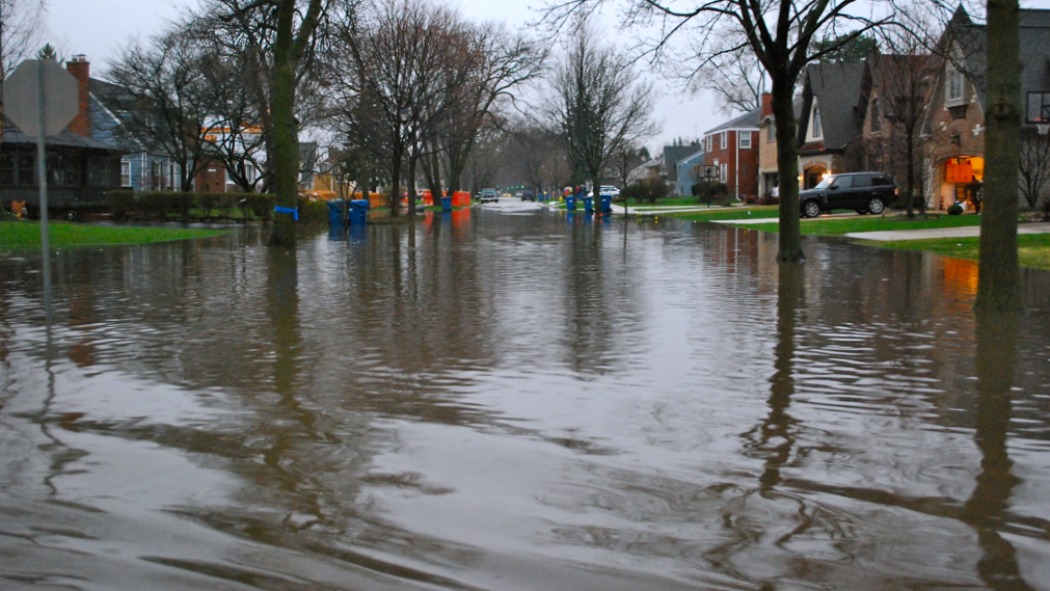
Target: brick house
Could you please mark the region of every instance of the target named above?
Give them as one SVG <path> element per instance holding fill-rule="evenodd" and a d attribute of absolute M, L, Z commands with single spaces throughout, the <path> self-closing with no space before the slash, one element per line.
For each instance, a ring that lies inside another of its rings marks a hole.
<path fill-rule="evenodd" d="M 946 57 L 937 58 L 924 126 L 926 167 L 928 171 L 926 194 L 930 196 L 929 206 L 943 209 L 956 202 L 963 202 L 980 190 L 984 169 L 985 91 L 983 80 L 986 64 L 986 33 L 984 27 L 973 23 L 961 6 L 953 16 L 941 39 L 938 54 Z M 1036 124 L 1050 120 L 1050 10 L 1021 10 L 1019 14 L 1019 35 L 1022 63 L 1021 87 L 1023 115 L 1021 141 L 1047 142 L 1046 136 L 1038 136 Z M 1043 186 L 1043 197 L 1050 197 L 1050 186 Z"/>
<path fill-rule="evenodd" d="M 762 109 L 757 108 L 706 132 L 704 137 L 705 165 L 717 167 L 719 181 L 725 184 L 729 194 L 738 199 L 758 195 L 758 177 L 759 157 L 758 140 Z"/>
<path fill-rule="evenodd" d="M 775 119 L 772 109 L 772 94 L 764 93 L 761 98 L 762 102 L 758 136 L 759 163 L 758 168 L 758 196 L 763 197 L 768 197 L 774 194 L 774 189 L 779 186 L 778 153 L 776 141 Z M 797 121 L 799 117 L 802 104 L 801 98 L 797 98 L 793 103 L 794 112 Z"/>

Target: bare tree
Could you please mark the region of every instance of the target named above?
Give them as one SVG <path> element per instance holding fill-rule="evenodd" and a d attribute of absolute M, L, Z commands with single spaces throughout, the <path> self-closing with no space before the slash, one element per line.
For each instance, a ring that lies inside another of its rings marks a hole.
<path fill-rule="evenodd" d="M 208 155 L 222 164 L 228 176 L 241 191 L 250 192 L 267 189 L 271 176 L 266 173 L 266 154 L 267 134 L 262 122 L 265 117 L 266 93 L 259 83 L 259 76 L 254 67 L 256 62 L 237 54 L 229 54 L 210 31 L 205 31 L 199 40 L 202 50 L 200 74 L 204 81 L 208 114 L 205 137 Z"/>
<path fill-rule="evenodd" d="M 452 189 L 462 188 L 460 178 L 475 147 L 482 127 L 496 123 L 495 109 L 502 98 L 513 102 L 515 89 L 535 79 L 542 73 L 549 51 L 526 36 L 495 25 L 480 25 L 471 31 L 470 59 L 461 61 L 459 66 L 467 68 L 469 75 L 460 89 L 448 89 L 457 95 L 450 112 L 444 140 L 447 153 L 449 183 Z"/>
<path fill-rule="evenodd" d="M 914 204 L 918 195 L 921 210 L 925 212 L 925 199 L 921 194 L 922 181 L 921 130 L 926 112 L 926 99 L 933 61 L 929 58 L 927 48 L 931 43 L 910 30 L 890 26 L 880 33 L 884 52 L 873 53 L 869 62 L 871 70 L 874 95 L 869 102 L 869 132 L 874 141 L 868 143 L 868 161 L 877 163 L 875 167 L 890 173 L 899 180 L 904 179 L 904 196 L 908 218 L 914 216 Z"/>
<path fill-rule="evenodd" d="M 629 145 L 624 145 L 614 152 L 609 162 L 609 167 L 614 171 L 621 187 L 626 187 L 628 183 L 628 177 L 631 171 L 641 165 L 647 159 L 643 157 L 644 148 Z"/>
<path fill-rule="evenodd" d="M 281 213 L 294 211 L 297 202 L 300 159 L 298 138 L 300 125 L 296 118 L 297 99 L 301 81 L 317 53 L 319 43 L 328 38 L 324 33 L 334 18 L 350 18 L 356 5 L 352 0 L 211 0 L 210 14 L 227 25 L 227 32 L 247 50 L 247 55 L 254 56 L 256 71 L 266 82 L 268 120 L 262 122 L 267 132 L 268 145 L 267 160 L 274 179 L 274 187 Z M 295 247 L 296 241 L 294 217 L 290 215 L 277 215 L 267 244 L 277 247 Z"/>
<path fill-rule="evenodd" d="M 1040 134 L 1031 130 L 1022 134 L 1019 147 L 1020 155 L 1020 183 L 1019 188 L 1028 205 L 1033 208 L 1037 207 L 1044 187 L 1050 179 L 1050 138 L 1045 134 Z"/>
<path fill-rule="evenodd" d="M 180 166 L 180 190 L 189 191 L 192 187 L 192 180 L 204 162 L 205 126 L 208 110 L 206 92 L 199 74 L 201 66 L 199 47 L 193 39 L 179 30 L 154 38 L 152 46 L 144 47 L 136 41 L 127 47 L 106 75 L 109 80 L 122 88 L 124 123 L 121 130 L 125 140 L 136 142 L 152 153 L 165 155 Z"/>
<path fill-rule="evenodd" d="M 564 60 L 556 69 L 554 79 L 558 94 L 557 101 L 550 106 L 550 116 L 554 124 L 561 132 L 566 143 L 568 156 L 578 181 L 584 178 L 591 182 L 595 200 L 599 195 L 602 172 L 613 155 L 622 148 L 634 144 L 655 130 L 649 119 L 652 102 L 650 88 L 639 85 L 630 60 L 610 47 L 603 47 L 598 44 L 595 33 L 585 19 L 580 19 L 570 39 Z"/>
<path fill-rule="evenodd" d="M 797 123 L 793 108 L 794 90 L 806 65 L 834 52 L 841 46 L 873 29 L 892 21 L 892 15 L 874 15 L 871 3 L 855 0 L 823 0 L 801 3 L 790 0 L 698 0 L 694 2 L 679 3 L 668 0 L 624 0 L 627 6 L 625 25 L 636 28 L 655 24 L 658 36 L 649 46 L 652 55 L 658 56 L 670 50 L 672 38 L 682 31 L 698 40 L 691 55 L 702 63 L 722 55 L 749 53 L 758 59 L 770 78 L 778 155 L 778 173 L 781 180 L 778 260 L 784 262 L 801 261 L 805 259 L 802 249 L 799 205 Z M 556 23 L 564 23 L 569 16 L 590 11 L 616 0 L 562 0 L 548 10 L 548 16 Z M 740 37 L 739 43 L 726 47 L 723 42 L 724 36 L 713 33 L 732 28 Z M 830 39 L 835 41 L 819 48 L 813 42 Z"/>
<path fill-rule="evenodd" d="M 40 40 L 41 24 L 45 11 L 44 0 L 0 0 L 0 80 L 6 79 L 7 75 L 24 59 L 32 55 Z M 0 113 L 3 105 L 2 85 L 0 85 Z M 0 142 L 2 142 L 3 123 L 0 118 Z"/>
<path fill-rule="evenodd" d="M 0 79 L 6 78 L 8 72 L 12 71 L 19 62 L 33 55 L 40 45 L 42 28 L 41 24 L 46 13 L 44 0 L 0 0 Z"/>

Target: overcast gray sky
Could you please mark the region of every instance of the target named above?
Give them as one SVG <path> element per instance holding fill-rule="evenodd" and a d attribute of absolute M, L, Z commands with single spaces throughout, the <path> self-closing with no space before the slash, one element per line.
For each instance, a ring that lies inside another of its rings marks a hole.
<path fill-rule="evenodd" d="M 190 7 L 198 5 L 198 0 L 48 0 L 48 41 L 57 47 L 62 57 L 84 53 L 92 66 L 93 75 L 97 76 L 103 73 L 122 47 L 136 37 L 144 40 L 163 29 L 168 21 L 175 20 Z M 682 92 L 676 83 L 654 80 L 658 98 L 654 118 L 663 130 L 646 143 L 651 151 L 658 153 L 661 146 L 678 137 L 686 139 L 697 137 L 730 117 L 719 112 L 716 104 L 709 95 L 690 95 Z M 510 26 L 523 26 L 538 15 L 531 7 L 543 6 L 545 0 L 448 0 L 449 4 L 458 6 L 465 16 L 481 21 L 501 21 Z M 1021 0 L 1024 7 L 1050 9 L 1050 0 Z M 614 39 L 623 34 L 610 30 L 610 36 Z"/>

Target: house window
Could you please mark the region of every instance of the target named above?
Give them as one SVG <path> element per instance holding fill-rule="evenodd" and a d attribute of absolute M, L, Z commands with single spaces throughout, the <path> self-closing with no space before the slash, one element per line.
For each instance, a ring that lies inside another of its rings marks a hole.
<path fill-rule="evenodd" d="M 767 143 L 771 143 L 775 142 L 776 138 L 776 131 L 775 126 L 771 124 L 771 125 L 767 126 L 767 132 L 766 130 L 767 139 Z"/>
<path fill-rule="evenodd" d="M 819 106 L 814 102 L 811 112 L 810 129 L 810 139 L 818 140 L 823 138 L 822 126 L 820 110 Z"/>
<path fill-rule="evenodd" d="M 33 157 L 29 155 L 22 155 L 18 157 L 17 176 L 17 185 L 32 185 L 36 184 L 36 170 L 35 161 Z"/>
<path fill-rule="evenodd" d="M 962 103 L 964 98 L 964 94 L 963 73 L 957 68 L 953 64 L 949 63 L 946 68 L 945 104 L 948 106 L 954 106 Z"/>
<path fill-rule="evenodd" d="M 724 183 L 728 182 L 728 164 L 723 162 L 720 166 L 720 183 Z"/>
<path fill-rule="evenodd" d="M 751 132 L 746 131 L 744 132 L 738 132 L 739 138 L 739 149 L 751 149 L 752 145 L 752 141 Z"/>
<path fill-rule="evenodd" d="M 879 104 L 879 100 L 876 98 L 872 100 L 870 114 L 870 128 L 872 132 L 877 132 L 881 131 L 881 113 Z"/>
<path fill-rule="evenodd" d="M 14 163 L 12 159 L 15 156 L 4 154 L 0 159 L 0 185 L 5 186 L 10 186 L 14 185 Z"/>
<path fill-rule="evenodd" d="M 1027 96 L 1027 100 L 1026 121 L 1030 123 L 1050 123 L 1050 92 L 1030 92 Z"/>
<path fill-rule="evenodd" d="M 720 133 L 720 148 L 725 151 L 728 147 L 728 132 L 724 131 Z"/>
<path fill-rule="evenodd" d="M 122 160 L 121 163 L 121 187 L 131 187 L 131 165 L 130 161 Z"/>

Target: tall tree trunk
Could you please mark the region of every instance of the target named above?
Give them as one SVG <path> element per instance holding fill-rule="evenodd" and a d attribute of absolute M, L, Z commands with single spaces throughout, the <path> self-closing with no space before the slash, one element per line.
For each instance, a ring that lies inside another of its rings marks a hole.
<path fill-rule="evenodd" d="M 773 80 L 772 107 L 775 123 L 780 194 L 779 215 L 779 250 L 777 258 L 778 262 L 800 262 L 806 260 L 801 245 L 801 238 L 798 171 L 797 123 L 795 118 L 793 102 L 793 85 L 790 80 L 778 79 L 785 76 L 774 76 Z"/>
<path fill-rule="evenodd" d="M 390 210 L 390 214 L 392 218 L 398 217 L 400 213 L 400 187 L 402 163 L 404 155 L 403 151 L 397 154 L 392 160 L 392 172 L 391 170 L 392 179 L 390 193 L 388 196 L 388 203 Z"/>
<path fill-rule="evenodd" d="M 985 157 L 986 161 L 981 227 L 978 286 L 976 307 L 987 310 L 1019 310 L 1023 304 L 1017 247 L 1018 181 L 1020 110 L 1020 81 L 1021 67 L 1018 36 L 1019 12 L 1018 0 L 987 0 L 987 29 L 988 48 Z"/>
<path fill-rule="evenodd" d="M 907 174 L 906 184 L 907 186 L 907 195 L 906 214 L 909 219 L 915 217 L 914 208 L 914 203 L 915 197 L 914 193 L 915 181 L 914 149 L 915 145 L 913 127 L 906 132 L 907 145 L 906 150 Z"/>
<path fill-rule="evenodd" d="M 408 192 L 408 216 L 411 218 L 415 216 L 416 200 L 416 169 L 419 157 L 415 150 L 410 152 L 409 159 Z"/>
<path fill-rule="evenodd" d="M 293 22 L 295 7 L 295 0 L 285 0 L 279 3 L 273 62 L 273 72 L 271 94 L 271 108 L 273 123 L 273 156 L 277 205 L 285 210 L 294 210 L 297 204 L 299 162 L 298 129 L 294 114 L 296 86 L 295 70 L 297 61 L 294 53 Z M 276 212 L 268 244 L 275 247 L 294 248 L 296 244 L 295 221 L 293 214 Z"/>

